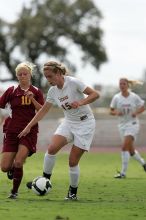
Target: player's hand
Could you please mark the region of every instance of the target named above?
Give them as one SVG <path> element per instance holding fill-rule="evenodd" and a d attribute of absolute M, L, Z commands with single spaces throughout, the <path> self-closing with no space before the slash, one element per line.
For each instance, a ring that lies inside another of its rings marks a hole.
<path fill-rule="evenodd" d="M 75 101 L 71 103 L 70 106 L 74 109 L 78 108 L 80 106 L 79 102 Z"/>
<path fill-rule="evenodd" d="M 137 113 L 136 115 L 136 112 L 133 112 L 132 115 L 132 117 L 136 117 Z"/>
<path fill-rule="evenodd" d="M 118 111 L 116 111 L 116 115 L 118 116 L 122 116 L 124 114 L 122 112 Z"/>
<path fill-rule="evenodd" d="M 114 116 L 123 116 L 123 113 L 120 111 L 116 109 L 111 108 L 110 110 L 110 114 Z"/>
<path fill-rule="evenodd" d="M 33 92 L 29 91 L 27 91 L 26 93 L 25 91 L 25 96 L 27 96 L 30 100 L 31 98 L 31 101 L 34 96 Z"/>
<path fill-rule="evenodd" d="M 30 129 L 31 128 L 27 127 L 18 135 L 18 138 L 20 138 L 27 135 L 30 131 Z"/>

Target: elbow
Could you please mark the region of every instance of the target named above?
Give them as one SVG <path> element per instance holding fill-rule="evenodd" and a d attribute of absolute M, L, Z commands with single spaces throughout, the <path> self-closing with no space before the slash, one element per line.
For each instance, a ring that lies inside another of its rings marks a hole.
<path fill-rule="evenodd" d="M 111 108 L 109 111 L 109 114 L 113 116 L 115 115 L 115 110 Z"/>
<path fill-rule="evenodd" d="M 100 98 L 100 96 L 99 92 L 95 91 L 94 94 L 95 100 Z"/>
<path fill-rule="evenodd" d="M 109 115 L 113 115 L 112 116 L 115 114 L 111 111 L 109 111 Z"/>
<path fill-rule="evenodd" d="M 142 113 L 146 110 L 145 106 L 143 106 L 142 109 Z"/>
<path fill-rule="evenodd" d="M 93 102 L 100 98 L 100 94 L 98 92 L 94 91 L 94 93 L 92 95 L 92 102 Z"/>

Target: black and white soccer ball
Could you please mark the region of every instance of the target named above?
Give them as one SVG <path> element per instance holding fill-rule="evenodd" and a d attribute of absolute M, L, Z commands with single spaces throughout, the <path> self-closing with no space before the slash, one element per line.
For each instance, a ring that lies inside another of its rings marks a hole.
<path fill-rule="evenodd" d="M 33 180 L 32 185 L 32 189 L 34 193 L 40 196 L 42 196 L 48 194 L 52 187 L 50 180 L 44 177 L 40 176 L 38 177 L 37 177 Z"/>

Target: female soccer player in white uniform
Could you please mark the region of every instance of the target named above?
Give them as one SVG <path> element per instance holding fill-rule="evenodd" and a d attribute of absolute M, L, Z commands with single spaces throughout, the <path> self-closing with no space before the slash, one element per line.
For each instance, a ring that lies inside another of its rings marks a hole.
<path fill-rule="evenodd" d="M 118 125 L 121 138 L 123 142 L 122 149 L 121 157 L 122 161 L 122 167 L 121 172 L 116 175 L 115 174 L 115 178 L 124 178 L 126 177 L 126 173 L 130 156 L 131 156 L 135 159 L 143 166 L 145 172 L 146 170 L 146 164 L 145 160 L 141 157 L 137 150 L 135 150 L 134 146 L 134 142 L 139 131 L 139 120 L 137 116 L 145 110 L 144 106 L 144 102 L 138 95 L 133 92 L 132 93 L 129 89 L 129 85 L 132 85 L 133 82 L 125 78 L 121 78 L 119 82 L 119 84 L 120 92 L 114 96 L 111 102 L 110 107 L 110 111 L 111 115 L 114 115 L 119 116 L 119 125 Z"/>
<path fill-rule="evenodd" d="M 55 103 L 62 108 L 65 117 L 64 120 L 58 128 L 53 136 L 48 148 L 48 152 L 44 155 L 44 171 L 42 175 L 50 179 L 55 162 L 56 154 L 59 150 L 69 142 L 73 142 L 69 158 L 70 187 L 66 199 L 77 200 L 77 191 L 79 179 L 79 163 L 80 159 L 85 151 L 89 151 L 91 143 L 93 138 L 95 127 L 95 120 L 91 109 L 88 104 L 92 103 L 94 101 L 99 98 L 99 94 L 94 90 L 83 83 L 77 79 L 69 76 L 65 76 L 66 72 L 66 68 L 61 64 L 53 61 L 50 61 L 44 65 L 44 74 L 49 83 L 53 86 L 48 91 L 46 102 L 42 108 L 24 130 L 20 133 L 19 137 L 25 136 L 30 130 L 32 126 L 42 119 L 44 115 L 48 112 L 53 103 Z M 31 188 L 31 183 L 28 183 L 26 187 Z M 85 98 L 84 93 L 86 96 Z"/>

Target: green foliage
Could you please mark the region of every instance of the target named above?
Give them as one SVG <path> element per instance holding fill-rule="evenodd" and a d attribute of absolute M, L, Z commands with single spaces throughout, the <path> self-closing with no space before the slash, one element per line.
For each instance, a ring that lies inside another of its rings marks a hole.
<path fill-rule="evenodd" d="M 5 65 L 9 71 L 10 71 L 12 75 L 12 79 L 14 79 L 15 81 L 16 78 L 14 70 L 14 62 L 15 62 L 17 61 L 11 62 L 11 54 L 13 51 L 15 47 L 15 46 L 12 42 L 11 37 L 9 32 L 9 28 L 10 28 L 8 23 L 7 23 L 1 19 L 0 20 L 0 64 L 5 64 Z"/>
<path fill-rule="evenodd" d="M 43 154 L 39 153 L 28 159 L 24 171 L 24 176 L 20 190 L 19 198 L 16 200 L 11 200 L 5 198 L 7 196 L 11 187 L 11 181 L 6 179 L 6 175 L 1 173 L 0 178 L 0 218 L 3 219 L 19 220 L 26 219 L 35 219 L 54 220 L 58 219 L 71 220 L 88 220 L 92 219 L 117 220 L 121 220 L 125 219 L 130 220 L 142 220 L 146 218 L 146 197 L 145 186 L 146 174 L 141 167 L 136 161 L 130 161 L 129 168 L 127 175 L 127 179 L 114 179 L 113 176 L 117 169 L 121 165 L 120 154 L 115 154 L 107 152 L 108 153 L 89 153 L 84 155 L 80 163 L 81 174 L 78 192 L 79 201 L 64 201 L 64 198 L 67 192 L 68 186 L 68 153 L 63 153 L 59 154 L 51 181 L 53 186 L 52 191 L 47 195 L 43 197 L 36 196 L 33 192 L 26 189 L 25 185 L 27 181 L 31 180 L 42 173 Z"/>
<path fill-rule="evenodd" d="M 2 44 L 0 44 L 0 51 L 3 49 L 1 45 L 7 45 L 10 41 L 13 46 L 13 48 L 7 50 L 7 55 L 5 50 L 3 55 L 13 59 L 8 62 L 7 60 L 3 58 L 2 53 L 0 55 L 0 63 L 4 62 L 8 68 L 12 73 L 12 63 L 16 64 L 23 59 L 29 60 L 39 65 L 43 56 L 45 59 L 49 59 L 53 57 L 67 64 L 71 69 L 75 71 L 75 67 L 72 61 L 69 60 L 68 55 L 70 52 L 70 45 L 76 45 L 79 51 L 82 52 L 82 61 L 84 64 L 89 63 L 98 69 L 102 63 L 107 62 L 107 56 L 102 42 L 102 38 L 103 32 L 99 24 L 102 17 L 101 13 L 95 5 L 92 0 L 86 0 L 82 1 L 78 0 L 71 1 L 67 0 L 42 0 L 40 1 L 32 1 L 29 7 L 24 7 L 20 13 L 18 19 L 14 22 L 10 24 L 7 24 L 9 39 L 8 39 L 4 29 L 1 33 Z M 36 79 L 36 85 L 41 86 L 42 76 L 38 69 L 38 75 Z M 15 50 L 19 50 L 21 56 L 17 59 L 12 57 Z M 14 78 L 14 75 L 11 77 Z M 24 58 L 20 58 L 22 56 Z"/>

